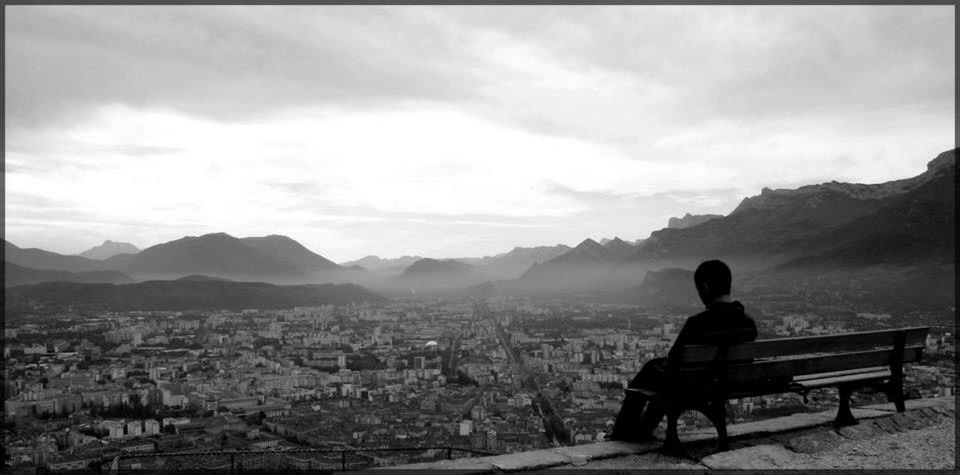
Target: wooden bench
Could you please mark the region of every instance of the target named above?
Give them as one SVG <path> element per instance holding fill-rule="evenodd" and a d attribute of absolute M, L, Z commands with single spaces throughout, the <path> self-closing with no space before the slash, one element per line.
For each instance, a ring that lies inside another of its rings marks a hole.
<path fill-rule="evenodd" d="M 683 411 L 696 410 L 707 416 L 718 431 L 720 450 L 729 448 L 726 426 L 726 400 L 731 399 L 794 392 L 803 394 L 816 388 L 838 387 L 840 401 L 834 427 L 858 424 L 850 409 L 850 396 L 854 390 L 870 387 L 884 391 L 899 413 L 904 411 L 903 380 L 903 364 L 920 362 L 929 327 L 911 327 L 898 329 L 820 336 L 763 340 L 726 346 L 690 345 L 683 347 L 677 358 L 669 362 L 664 388 L 659 390 L 629 388 L 625 391 L 665 404 L 668 424 L 664 450 L 670 453 L 681 451 L 676 422 Z"/>

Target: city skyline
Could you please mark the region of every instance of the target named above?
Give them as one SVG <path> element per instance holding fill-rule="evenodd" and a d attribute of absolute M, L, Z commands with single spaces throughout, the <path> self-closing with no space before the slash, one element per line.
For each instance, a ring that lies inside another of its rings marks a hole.
<path fill-rule="evenodd" d="M 225 232 L 241 237 L 284 233 L 337 263 L 367 255 L 453 257 L 493 255 L 517 246 L 574 245 L 586 238 L 643 238 L 683 213 L 727 213 L 763 187 L 788 188 L 830 181 L 876 183 L 918 175 L 937 153 L 953 148 L 954 86 L 953 15 L 949 7 L 221 7 L 14 7 L 6 8 L 6 239 L 17 245 L 75 254 L 107 240 L 131 242 L 141 248 L 189 235 Z"/>

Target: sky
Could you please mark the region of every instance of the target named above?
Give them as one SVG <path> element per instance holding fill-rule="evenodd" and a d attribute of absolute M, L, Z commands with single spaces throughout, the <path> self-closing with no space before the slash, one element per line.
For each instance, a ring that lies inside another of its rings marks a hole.
<path fill-rule="evenodd" d="M 876 183 L 919 175 L 937 154 L 954 147 L 954 20 L 952 6 L 428 6 L 5 6 L 5 238 L 14 244 L 73 255 L 109 239 L 144 247 L 191 235 L 223 231 L 238 237 L 284 234 L 338 263 L 368 255 L 450 257 L 493 255 L 520 246 L 576 244 L 586 238 L 644 239 L 675 215 L 731 212 L 742 199 L 768 188 L 789 188 L 830 181 Z"/>

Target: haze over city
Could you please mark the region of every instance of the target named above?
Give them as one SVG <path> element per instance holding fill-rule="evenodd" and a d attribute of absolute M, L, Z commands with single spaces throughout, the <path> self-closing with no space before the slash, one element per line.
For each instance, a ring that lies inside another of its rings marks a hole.
<path fill-rule="evenodd" d="M 588 237 L 643 238 L 682 214 L 727 213 L 763 188 L 789 188 L 830 181 L 876 183 L 918 175 L 935 155 L 954 146 L 954 19 L 950 7 L 559 7 L 544 9 L 517 7 L 20 7 L 6 8 L 6 240 L 71 255 L 110 239 L 145 247 L 186 236 L 225 231 L 238 237 L 285 234 L 337 263 L 367 255 L 478 256 L 506 252 L 515 246 L 574 245 Z"/>

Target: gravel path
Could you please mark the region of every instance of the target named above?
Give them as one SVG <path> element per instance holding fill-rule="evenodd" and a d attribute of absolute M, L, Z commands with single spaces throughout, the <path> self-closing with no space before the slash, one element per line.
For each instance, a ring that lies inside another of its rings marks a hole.
<path fill-rule="evenodd" d="M 813 454 L 797 454 L 797 468 L 823 469 L 827 468 L 902 469 L 955 469 L 955 420 L 949 419 L 941 423 L 926 428 L 894 434 L 886 434 L 876 437 L 843 443 L 834 449 Z"/>

